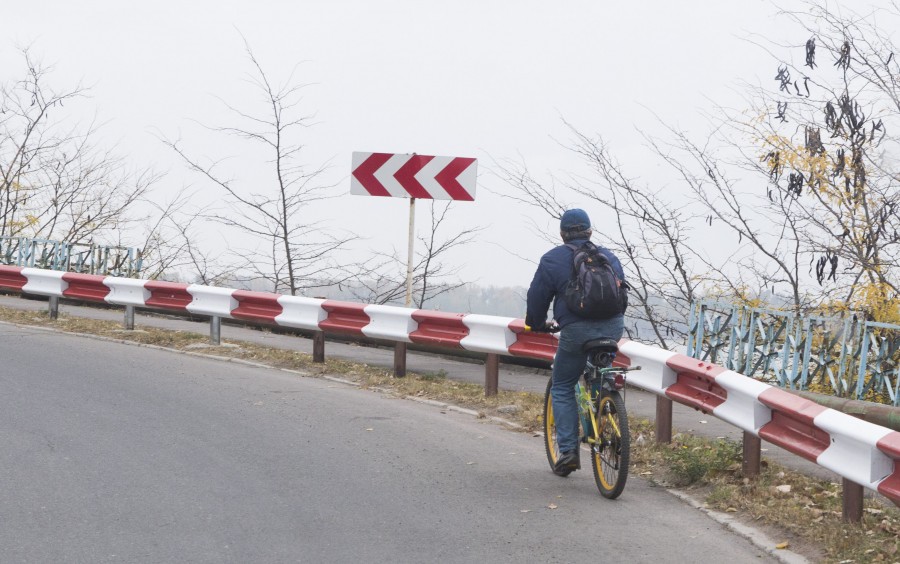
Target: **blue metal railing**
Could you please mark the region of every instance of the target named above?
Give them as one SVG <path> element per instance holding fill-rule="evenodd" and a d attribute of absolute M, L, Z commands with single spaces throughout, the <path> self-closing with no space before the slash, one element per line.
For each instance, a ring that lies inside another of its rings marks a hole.
<path fill-rule="evenodd" d="M 732 370 L 788 389 L 809 390 L 857 399 L 874 400 L 900 406 L 900 326 L 863 320 L 852 313 L 840 318 L 796 314 L 792 312 L 711 301 L 697 301 L 691 306 L 687 344 L 687 355 L 723 365 Z"/>
<path fill-rule="evenodd" d="M 72 244 L 60 241 L 36 238 L 2 236 L 0 240 L 0 264 L 112 276 L 139 277 L 143 263 L 142 251 L 138 248 L 84 244 Z"/>

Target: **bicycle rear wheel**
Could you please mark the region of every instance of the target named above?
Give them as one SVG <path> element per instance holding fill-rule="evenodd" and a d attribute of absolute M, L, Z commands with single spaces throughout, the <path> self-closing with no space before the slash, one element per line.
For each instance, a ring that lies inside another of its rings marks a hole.
<path fill-rule="evenodd" d="M 608 499 L 615 499 L 623 492 L 627 478 L 630 454 L 630 438 L 625 402 L 617 391 L 602 394 L 597 407 L 597 419 L 600 436 L 598 442 L 592 445 L 591 452 L 593 470 L 596 484 L 601 494 Z"/>

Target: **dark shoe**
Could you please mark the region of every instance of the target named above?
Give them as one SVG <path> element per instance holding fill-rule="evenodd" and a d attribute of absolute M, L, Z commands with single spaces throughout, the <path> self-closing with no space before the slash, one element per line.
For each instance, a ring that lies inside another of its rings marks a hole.
<path fill-rule="evenodd" d="M 553 471 L 556 475 L 564 477 L 568 476 L 573 471 L 580 469 L 580 458 L 578 449 L 574 449 L 574 450 L 561 453 L 556 463 Z"/>

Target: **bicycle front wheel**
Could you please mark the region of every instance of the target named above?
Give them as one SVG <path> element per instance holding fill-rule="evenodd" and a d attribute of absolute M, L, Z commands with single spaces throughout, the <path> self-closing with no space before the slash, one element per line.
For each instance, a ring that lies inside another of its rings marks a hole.
<path fill-rule="evenodd" d="M 600 438 L 591 448 L 593 470 L 596 484 L 602 496 L 611 499 L 617 498 L 624 489 L 627 478 L 630 454 L 630 437 L 626 410 L 624 400 L 617 391 L 602 394 L 597 406 L 597 419 Z"/>
<path fill-rule="evenodd" d="M 557 441 L 556 430 L 556 426 L 553 412 L 551 392 L 552 379 L 548 381 L 544 401 L 544 429 L 545 447 L 547 458 L 552 471 L 554 470 L 560 454 Z"/>

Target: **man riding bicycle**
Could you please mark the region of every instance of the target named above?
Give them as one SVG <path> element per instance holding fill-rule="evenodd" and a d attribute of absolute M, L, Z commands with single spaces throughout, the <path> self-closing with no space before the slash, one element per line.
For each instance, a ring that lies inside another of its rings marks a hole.
<path fill-rule="evenodd" d="M 548 306 L 553 302 L 553 316 L 560 329 L 560 338 L 552 369 L 551 395 L 553 412 L 556 419 L 557 441 L 561 452 L 553 472 L 563 477 L 580 468 L 578 420 L 575 386 L 586 365 L 586 355 L 581 348 L 586 341 L 603 338 L 619 340 L 624 333 L 624 312 L 605 319 L 588 319 L 575 314 L 566 303 L 564 297 L 566 288 L 573 276 L 575 251 L 590 241 L 592 230 L 590 220 L 586 212 L 580 209 L 570 209 L 563 213 L 560 223 L 560 235 L 564 244 L 552 249 L 542 256 L 527 294 L 526 324 L 536 331 L 556 329 L 547 325 Z M 595 250 L 606 258 L 619 280 L 624 281 L 624 273 L 619 259 L 609 250 L 597 245 Z"/>

